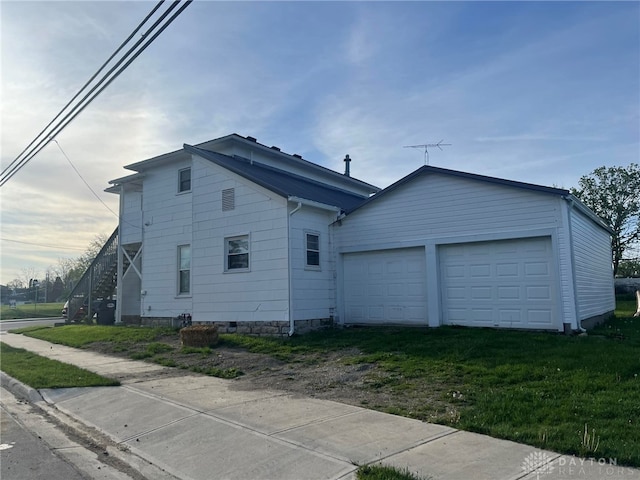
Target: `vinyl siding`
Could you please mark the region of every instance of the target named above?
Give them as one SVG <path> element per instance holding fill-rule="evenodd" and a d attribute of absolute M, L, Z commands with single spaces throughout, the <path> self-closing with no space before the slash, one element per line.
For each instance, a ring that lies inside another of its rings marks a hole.
<path fill-rule="evenodd" d="M 150 171 L 144 179 L 143 190 L 143 218 L 144 238 L 142 267 L 143 277 L 141 288 L 147 294 L 142 296 L 142 315 L 152 317 L 174 317 L 184 312 L 190 312 L 192 308 L 190 296 L 178 296 L 177 253 L 177 246 L 192 244 L 192 193 L 177 194 L 177 180 L 178 170 L 191 166 L 191 161 L 180 161 L 170 165 L 166 165 Z"/>
<path fill-rule="evenodd" d="M 293 274 L 294 319 L 299 320 L 320 319 L 329 318 L 333 313 L 335 306 L 335 284 L 334 277 L 335 265 L 329 237 L 329 224 L 335 220 L 336 213 L 318 209 L 307 206 L 303 207 L 291 217 L 291 243 Z M 306 233 L 319 234 L 320 269 L 306 267 Z"/>
<path fill-rule="evenodd" d="M 384 199 L 365 206 L 345 218 L 340 226 L 335 227 L 336 246 L 340 249 L 367 247 L 383 244 L 412 243 L 419 244 L 426 239 L 442 237 L 467 237 L 480 234 L 496 234 L 516 231 L 557 228 L 563 220 L 560 214 L 561 200 L 555 196 L 443 175 L 429 175 L 418 178 L 401 188 L 386 195 Z"/>
<path fill-rule="evenodd" d="M 574 208 L 571 213 L 576 294 L 578 302 L 578 319 L 582 320 L 599 315 L 611 312 L 615 309 L 614 280 L 613 275 L 610 237 L 608 233 L 597 226 L 583 214 Z"/>
<path fill-rule="evenodd" d="M 286 200 L 210 162 L 194 157 L 192 176 L 193 200 L 192 284 L 193 298 L 193 318 L 197 321 L 279 321 L 288 320 L 287 204 Z M 249 235 L 250 249 L 250 272 L 225 272 L 225 238 L 240 235 Z M 222 211 L 222 189 L 234 188 L 235 209 L 227 211 Z"/>
<path fill-rule="evenodd" d="M 142 192 L 128 190 L 125 184 L 125 192 L 121 199 L 123 209 L 121 222 L 120 243 L 125 244 L 138 243 L 142 241 Z"/>

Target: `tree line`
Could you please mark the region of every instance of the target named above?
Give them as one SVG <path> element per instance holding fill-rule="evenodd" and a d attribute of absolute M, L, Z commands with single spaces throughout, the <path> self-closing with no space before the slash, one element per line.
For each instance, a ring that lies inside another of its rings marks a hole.
<path fill-rule="evenodd" d="M 66 300 L 74 287 L 100 251 L 110 236 L 104 233 L 96 235 L 82 254 L 75 258 L 59 258 L 56 264 L 50 266 L 43 272 L 31 267 L 22 269 L 18 277 L 9 282 L 7 286 L 10 291 L 23 292 L 26 300 L 35 300 L 36 292 L 33 281 L 37 279 L 37 293 L 39 302 L 47 301 L 52 302 Z"/>

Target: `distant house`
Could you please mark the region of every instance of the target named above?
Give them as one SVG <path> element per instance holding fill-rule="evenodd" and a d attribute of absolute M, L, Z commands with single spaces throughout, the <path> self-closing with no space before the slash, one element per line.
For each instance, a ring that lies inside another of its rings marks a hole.
<path fill-rule="evenodd" d="M 423 326 L 456 325 L 553 330 L 558 331 L 587 327 L 615 310 L 609 229 L 569 191 L 425 166 L 383 190 L 348 175 L 348 167 L 343 175 L 254 140 L 233 134 L 126 166 L 136 173 L 113 181 L 107 191 L 120 194 L 117 322 L 169 323 L 182 314 L 190 314 L 195 322 L 214 322 L 223 330 L 259 334 L 290 334 L 329 325 L 390 324 Z"/>

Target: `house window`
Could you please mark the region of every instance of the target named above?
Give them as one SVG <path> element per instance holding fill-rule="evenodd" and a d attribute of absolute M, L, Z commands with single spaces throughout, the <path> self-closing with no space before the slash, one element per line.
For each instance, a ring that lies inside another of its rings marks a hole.
<path fill-rule="evenodd" d="M 184 295 L 190 293 L 190 264 L 191 258 L 190 249 L 190 245 L 178 246 L 178 294 Z"/>
<path fill-rule="evenodd" d="M 320 254 L 319 235 L 314 233 L 306 233 L 305 236 L 306 263 L 306 266 L 309 267 L 318 268 L 320 265 Z"/>
<path fill-rule="evenodd" d="M 227 211 L 234 210 L 235 206 L 235 190 L 236 189 L 232 188 L 222 190 L 222 211 Z"/>
<path fill-rule="evenodd" d="M 241 235 L 243 236 L 230 237 L 225 239 L 226 259 L 226 271 L 240 271 L 249 269 L 249 235 Z"/>
<path fill-rule="evenodd" d="M 187 192 L 191 190 L 191 168 L 179 170 L 178 179 L 178 193 Z"/>

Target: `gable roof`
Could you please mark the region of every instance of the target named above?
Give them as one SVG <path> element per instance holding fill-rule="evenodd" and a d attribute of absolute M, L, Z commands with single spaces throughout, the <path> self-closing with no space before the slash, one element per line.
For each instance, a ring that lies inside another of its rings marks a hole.
<path fill-rule="evenodd" d="M 300 154 L 290 154 L 283 151 L 277 146 L 268 146 L 257 141 L 257 139 L 250 136 L 244 137 L 235 133 L 228 135 L 194 145 L 196 147 L 213 151 L 225 146 L 240 145 L 268 156 L 277 157 L 279 161 L 283 162 L 288 165 L 324 176 L 338 182 L 344 182 L 349 185 L 356 185 L 365 190 L 369 194 L 375 193 L 381 190 L 381 188 L 363 181 L 351 176 L 345 175 L 326 167 L 304 159 Z"/>
<path fill-rule="evenodd" d="M 336 207 L 344 211 L 352 210 L 368 198 L 341 189 L 254 161 L 236 155 L 232 157 L 193 146 L 184 144 L 184 151 L 199 156 L 247 179 L 285 198 L 296 198 L 303 199 L 329 206 Z"/>
<path fill-rule="evenodd" d="M 350 214 L 364 206 L 377 201 L 381 198 L 384 198 L 387 194 L 400 188 L 418 177 L 436 174 L 445 175 L 509 187 L 558 196 L 564 199 L 574 206 L 591 219 L 595 223 L 604 229 L 611 233 L 611 228 L 599 217 L 568 190 L 493 177 L 448 169 L 425 165 L 427 166 L 423 166 L 372 196 L 346 213 Z"/>
<path fill-rule="evenodd" d="M 353 209 L 346 213 L 350 213 L 370 203 L 377 201 L 389 193 L 398 189 L 420 176 L 434 174 L 440 174 L 490 183 L 528 190 L 565 196 L 571 193 L 567 190 L 555 188 L 504 179 L 459 171 L 425 165 L 421 167 L 384 189 Z"/>

